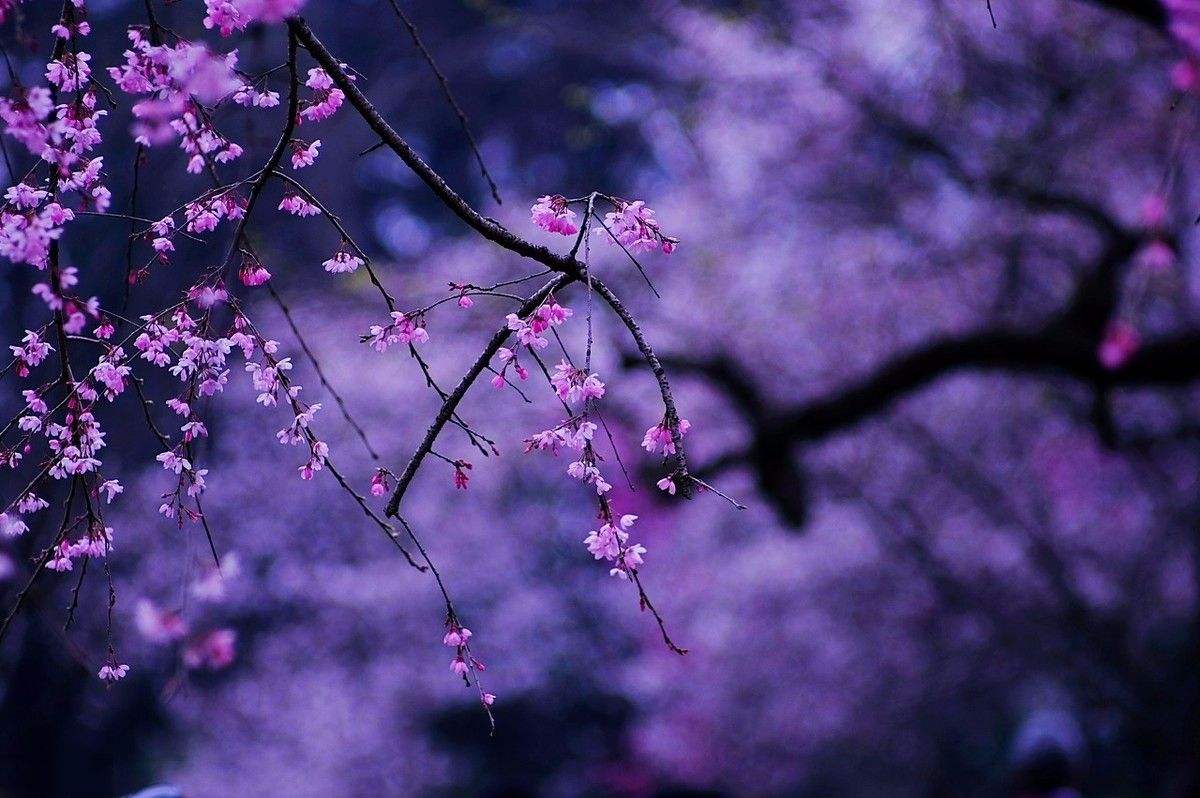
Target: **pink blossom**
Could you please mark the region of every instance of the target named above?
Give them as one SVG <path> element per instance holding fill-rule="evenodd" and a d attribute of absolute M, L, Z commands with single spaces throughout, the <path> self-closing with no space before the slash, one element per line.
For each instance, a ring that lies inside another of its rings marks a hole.
<path fill-rule="evenodd" d="M 28 531 L 28 527 L 24 521 L 18 516 L 7 513 L 0 513 L 0 534 L 10 538 L 19 536 Z"/>
<path fill-rule="evenodd" d="M 50 61 L 45 74 L 47 81 L 64 92 L 73 92 L 83 87 L 90 80 L 91 72 L 89 64 L 91 57 L 89 53 L 83 52 L 73 53 L 65 50 L 59 59 Z"/>
<path fill-rule="evenodd" d="M 635 544 L 624 549 L 618 559 L 616 567 L 610 569 L 610 575 L 629 580 L 631 573 L 635 573 L 637 569 L 644 561 L 642 555 L 646 553 L 645 547 L 639 544 Z"/>
<path fill-rule="evenodd" d="M 181 614 L 173 611 L 160 609 L 147 599 L 141 599 L 136 603 L 134 616 L 136 626 L 141 634 L 149 641 L 159 644 L 164 644 L 180 640 L 188 634 L 188 624 Z"/>
<path fill-rule="evenodd" d="M 551 377 L 551 383 L 560 399 L 569 403 L 574 403 L 603 397 L 605 393 L 605 386 L 594 372 L 590 374 L 581 369 L 576 369 L 564 359 L 555 366 L 555 370 Z"/>
<path fill-rule="evenodd" d="M 325 271 L 336 274 L 347 273 L 351 273 L 357 270 L 364 263 L 363 259 L 344 250 L 338 251 L 333 257 L 323 262 Z"/>
<path fill-rule="evenodd" d="M 599 496 L 611 490 L 612 486 L 605 480 L 597 467 L 585 460 L 577 460 L 568 465 L 567 474 L 586 484 L 592 485 Z"/>
<path fill-rule="evenodd" d="M 19 513 L 24 514 L 28 514 L 36 512 L 49 506 L 48 502 L 33 493 L 26 493 L 21 497 L 16 506 Z"/>
<path fill-rule="evenodd" d="M 662 422 L 647 429 L 641 445 L 648 452 L 653 453 L 661 445 L 663 456 L 671 456 L 676 453 L 676 449 L 672 434 L 665 418 Z M 691 429 L 690 422 L 686 419 L 681 419 L 678 428 L 680 439 Z"/>
<path fill-rule="evenodd" d="M 665 254 L 673 253 L 679 241 L 662 234 L 654 213 L 641 201 L 630 202 L 616 199 L 616 210 L 606 214 L 604 223 L 607 230 L 606 236 L 611 233 L 610 241 L 613 239 L 631 253 L 660 249 Z"/>
<path fill-rule="evenodd" d="M 280 94 L 275 91 L 260 91 L 249 85 L 244 85 L 233 94 L 232 98 L 235 103 L 242 106 L 262 108 L 277 107 L 280 103 Z"/>
<path fill-rule="evenodd" d="M 621 545 L 628 539 L 628 534 L 606 523 L 598 530 L 592 531 L 584 541 L 590 553 L 594 555 L 595 559 L 607 559 L 614 560 L 619 555 Z"/>
<path fill-rule="evenodd" d="M 191 287 L 188 292 L 188 298 L 204 309 L 208 309 L 218 304 L 226 302 L 228 298 L 228 293 L 224 286 L 219 284 L 204 284 Z"/>
<path fill-rule="evenodd" d="M 322 143 L 319 139 L 307 145 L 300 141 L 296 140 L 292 141 L 292 149 L 291 162 L 293 169 L 299 170 L 299 169 L 313 165 L 319 153 L 317 153 Z"/>
<path fill-rule="evenodd" d="M 27 209 L 37 207 L 49 195 L 47 191 L 35 188 L 22 182 L 7 189 L 5 193 L 5 199 L 19 208 Z"/>
<path fill-rule="evenodd" d="M 298 194 L 292 193 L 287 193 L 280 203 L 278 209 L 300 217 L 305 217 L 319 215 L 321 212 L 317 206 L 312 204 Z"/>
<path fill-rule="evenodd" d="M 569 209 L 567 199 L 560 195 L 547 195 L 539 198 L 537 202 L 532 206 L 531 213 L 534 224 L 546 231 L 563 235 L 575 235 L 578 231 L 578 227 L 574 223 L 577 216 L 575 212 Z"/>
<path fill-rule="evenodd" d="M 245 258 L 239 270 L 239 278 L 243 284 L 249 287 L 256 287 L 264 284 L 273 277 L 262 263 L 253 259 Z"/>
<path fill-rule="evenodd" d="M 451 647 L 457 647 L 465 645 L 472 635 L 472 632 L 468 629 L 451 623 L 443 639 L 444 644 Z"/>
<path fill-rule="evenodd" d="M 365 343 L 369 343 L 378 352 L 384 351 L 389 347 L 397 343 L 406 344 L 425 343 L 430 339 L 421 318 L 409 317 L 401 312 L 395 311 L 391 313 L 392 322 L 387 325 L 372 325 L 362 339 Z"/>
<path fill-rule="evenodd" d="M 189 460 L 180 456 L 173 450 L 156 455 L 156 460 L 161 463 L 163 468 L 178 475 L 185 471 L 192 471 L 192 466 Z"/>
<path fill-rule="evenodd" d="M 314 90 L 314 96 L 301 104 L 300 116 L 302 121 L 315 122 L 329 118 L 340 108 L 344 101 L 345 96 L 341 89 L 336 88 L 331 77 L 322 68 L 314 68 L 309 70 L 305 85 L 309 88 Z"/>
<path fill-rule="evenodd" d="M 51 570 L 61 573 L 73 570 L 73 565 L 71 559 L 71 552 L 70 545 L 67 541 L 63 541 L 59 546 L 54 549 L 54 553 L 51 559 L 46 563 L 46 567 Z"/>
<path fill-rule="evenodd" d="M 98 486 L 97 491 L 98 495 L 103 494 L 106 499 L 106 503 L 111 504 L 116 496 L 124 492 L 124 487 L 116 479 L 110 479 L 103 482 Z"/>
<path fill-rule="evenodd" d="M 114 662 L 104 664 L 98 671 L 98 677 L 104 681 L 115 682 L 125 677 L 129 671 L 129 666 L 125 664 L 117 664 Z"/>

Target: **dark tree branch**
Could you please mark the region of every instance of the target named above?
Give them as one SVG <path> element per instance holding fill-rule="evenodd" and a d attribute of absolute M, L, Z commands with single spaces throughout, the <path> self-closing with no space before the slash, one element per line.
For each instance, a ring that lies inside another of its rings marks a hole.
<path fill-rule="evenodd" d="M 400 157 L 452 212 L 483 237 L 515 253 L 539 262 L 551 269 L 578 278 L 581 272 L 576 258 L 555 253 L 543 246 L 533 244 L 510 231 L 498 222 L 480 214 L 448 185 L 384 119 L 374 105 L 367 99 L 337 60 L 316 37 L 302 18 L 294 17 L 288 20 L 289 29 L 344 93 L 350 103 L 381 140 Z"/>
<path fill-rule="evenodd" d="M 746 448 L 725 454 L 712 464 L 697 469 L 704 475 L 739 465 L 752 468 L 764 493 L 774 502 L 784 518 L 794 525 L 804 520 L 804 498 L 796 492 L 804 483 L 792 452 L 797 444 L 823 439 L 886 409 L 899 399 L 949 374 L 966 371 L 991 371 L 1047 377 L 1059 376 L 1077 380 L 1105 393 L 1117 387 L 1182 386 L 1200 379 L 1200 331 L 1190 331 L 1147 344 L 1118 369 L 1107 370 L 1098 362 L 1095 338 L 1070 334 L 1052 325 L 1036 333 L 988 330 L 966 335 L 939 339 L 890 358 L 861 380 L 821 397 L 772 411 L 760 391 L 752 388 L 742 375 L 733 378 L 719 360 L 663 357 L 662 362 L 677 373 L 693 373 L 712 379 L 744 416 L 757 419 L 750 427 Z M 747 406 L 740 397 L 755 396 Z"/>
<path fill-rule="evenodd" d="M 506 325 L 499 328 L 455 388 L 448 395 L 417 449 L 409 460 L 386 507 L 386 516 L 398 517 L 400 504 L 403 497 L 426 455 L 430 452 L 439 434 L 456 410 L 460 402 L 499 349 L 513 332 Z M 568 275 L 560 275 L 546 284 L 529 298 L 517 313 L 523 318 L 533 312 L 553 292 L 572 282 L 574 278 Z"/>

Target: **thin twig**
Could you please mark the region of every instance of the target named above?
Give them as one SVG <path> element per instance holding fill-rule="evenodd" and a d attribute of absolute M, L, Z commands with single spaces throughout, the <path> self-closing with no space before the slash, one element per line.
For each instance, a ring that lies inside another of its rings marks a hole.
<path fill-rule="evenodd" d="M 445 98 L 457 116 L 461 126 L 480 169 L 481 174 L 488 184 L 493 198 L 499 204 L 503 203 L 496 185 L 485 165 L 484 161 L 468 123 L 467 117 L 456 101 L 450 89 L 448 82 L 420 38 L 416 27 L 400 7 L 396 0 L 389 0 L 394 11 L 406 27 L 415 45 L 420 52 L 438 80 Z"/>

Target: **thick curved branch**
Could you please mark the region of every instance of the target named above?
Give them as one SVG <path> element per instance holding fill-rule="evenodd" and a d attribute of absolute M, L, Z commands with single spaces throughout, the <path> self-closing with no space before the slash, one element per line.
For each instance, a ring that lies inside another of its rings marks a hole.
<path fill-rule="evenodd" d="M 344 93 L 350 103 L 382 141 L 400 157 L 451 211 L 485 238 L 513 252 L 537 261 L 556 271 L 578 278 L 581 272 L 576 258 L 554 253 L 546 247 L 534 244 L 511 232 L 497 221 L 483 216 L 451 188 L 383 118 L 377 109 L 364 95 L 340 63 L 316 37 L 302 18 L 294 17 L 288 20 L 289 29 Z"/>
<path fill-rule="evenodd" d="M 894 402 L 946 376 L 963 371 L 989 371 L 1074 379 L 1105 392 L 1117 387 L 1180 386 L 1200 380 L 1200 330 L 1193 330 L 1146 345 L 1119 368 L 1108 371 L 1097 360 L 1095 340 L 1051 330 L 1029 333 L 998 330 L 985 330 L 972 334 L 939 339 L 889 358 L 864 378 L 818 398 L 774 411 L 741 375 L 731 381 L 720 361 L 662 356 L 662 363 L 677 373 L 693 373 L 707 378 L 737 406 L 749 390 L 757 394 L 753 402 L 765 411 L 750 426 L 748 444 L 741 450 L 729 452 L 698 470 L 709 475 L 731 467 L 748 466 L 756 473 L 760 488 L 773 501 L 787 522 L 798 525 L 805 518 L 804 499 L 796 492 L 804 483 L 791 454 L 794 445 L 826 438 L 890 407 Z"/>

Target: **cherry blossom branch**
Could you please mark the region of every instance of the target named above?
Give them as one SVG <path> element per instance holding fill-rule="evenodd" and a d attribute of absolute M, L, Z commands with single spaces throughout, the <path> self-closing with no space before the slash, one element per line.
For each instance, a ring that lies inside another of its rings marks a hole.
<path fill-rule="evenodd" d="M 496 332 L 454 389 L 446 398 L 418 447 L 406 465 L 387 504 L 386 513 L 389 517 L 397 517 L 401 501 L 424 458 L 432 448 L 438 436 L 467 392 L 486 368 L 489 362 L 513 332 L 506 324 Z M 516 314 L 523 317 L 531 313 L 554 292 L 573 282 L 575 278 L 571 275 L 563 274 L 548 282 L 528 299 Z"/>
<path fill-rule="evenodd" d="M 299 104 L 299 81 L 297 63 L 297 40 L 294 34 L 289 33 L 287 62 L 289 77 L 289 86 L 287 114 L 279 139 L 264 166 L 253 180 L 245 209 L 235 228 L 228 251 L 218 271 L 219 275 L 226 270 L 239 244 L 243 240 L 250 217 L 272 171 L 276 169 L 282 160 L 295 129 Z M 213 173 L 214 182 L 220 182 Z"/>
<path fill-rule="evenodd" d="M 680 422 L 681 418 L 677 410 L 664 367 L 648 342 L 636 320 L 616 295 L 599 279 L 591 277 L 591 284 L 594 289 L 622 321 L 632 336 L 644 360 L 651 370 L 658 384 L 665 411 L 667 424 L 675 450 L 676 465 L 672 477 L 676 482 L 680 495 L 690 499 L 694 494 L 695 481 L 688 472 L 688 464 L 682 441 Z"/>
<path fill-rule="evenodd" d="M 335 401 L 343 417 L 359 437 L 372 459 L 378 461 L 380 457 L 360 424 L 353 418 L 342 396 L 330 383 L 319 360 L 306 341 L 296 323 L 289 308 L 277 292 L 269 280 L 266 284 L 268 292 L 282 312 L 287 323 L 302 350 L 312 364 L 319 381 Z"/>
<path fill-rule="evenodd" d="M 447 624 L 460 627 L 460 618 L 441 575 L 424 546 L 404 516 L 394 515 L 400 522 L 410 539 L 417 548 L 429 571 L 433 575 L 444 600 L 447 612 Z M 492 733 L 495 733 L 495 721 L 491 708 L 491 702 L 479 679 L 478 672 L 482 667 L 470 653 L 469 644 L 465 641 L 470 637 L 469 632 L 463 639 L 461 645 L 468 655 L 465 661 L 470 673 L 474 676 L 474 682 L 480 696 L 481 702 L 488 717 Z"/>
<path fill-rule="evenodd" d="M 338 216 L 334 214 L 306 187 L 296 179 L 277 168 L 272 168 L 269 174 L 286 182 L 298 191 L 310 203 L 320 209 L 324 216 L 341 236 L 343 241 L 350 245 L 363 261 L 363 266 L 372 282 L 381 294 L 390 312 L 397 310 L 394 298 L 388 291 L 374 270 L 371 257 L 356 242 L 346 229 Z"/>
<path fill-rule="evenodd" d="M 33 571 L 24 586 L 18 593 L 11 609 L 0 624 L 0 643 L 2 643 L 13 621 L 20 611 L 27 599 L 29 593 L 53 556 L 56 545 L 67 536 L 73 526 L 70 522 L 71 516 L 71 508 L 79 486 L 80 478 L 76 477 L 72 479 L 68 496 L 64 504 L 64 513 L 63 520 L 53 542 L 39 555 Z"/>

